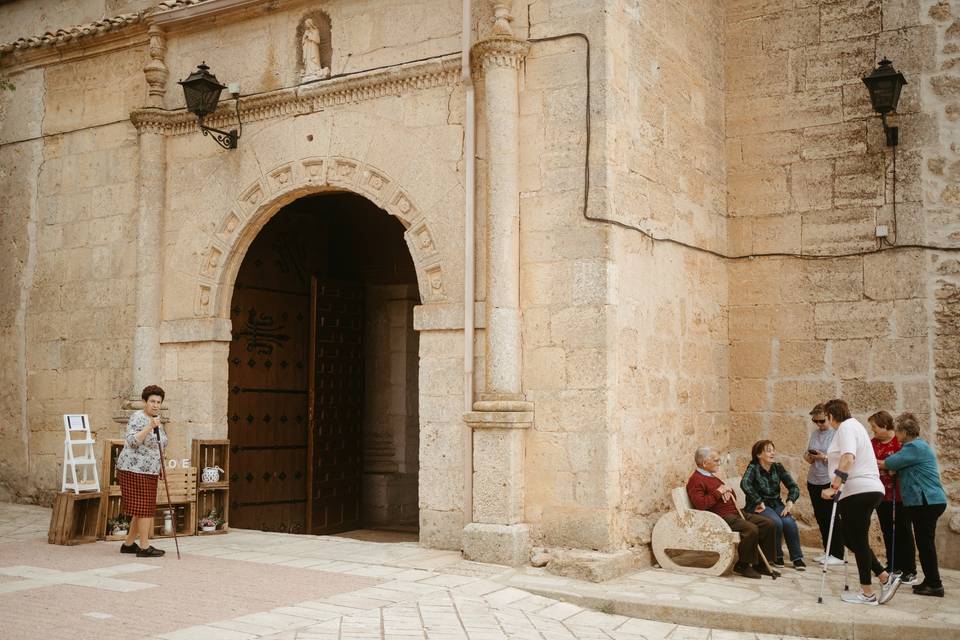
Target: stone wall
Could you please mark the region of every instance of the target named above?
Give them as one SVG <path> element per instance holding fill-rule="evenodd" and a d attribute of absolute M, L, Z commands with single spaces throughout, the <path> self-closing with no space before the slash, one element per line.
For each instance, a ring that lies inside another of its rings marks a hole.
<path fill-rule="evenodd" d="M 723 3 L 694 0 L 677 3 L 618 3 L 611 14 L 608 52 L 614 69 L 607 96 L 610 113 L 618 115 L 607 123 L 611 203 L 606 211 L 592 212 L 620 223 L 610 228 L 615 295 L 608 358 L 613 391 L 610 420 L 613 480 L 620 494 L 614 514 L 620 543 L 642 549 L 658 514 L 668 507 L 669 490 L 684 483 L 692 470 L 692 452 L 700 443 L 724 446 L 727 440 L 727 274 L 723 261 L 714 255 L 659 240 L 666 237 L 715 251 L 724 249 L 725 219 L 723 28 Z"/>
<path fill-rule="evenodd" d="M 525 489 L 525 515 L 534 545 L 608 549 L 617 546 L 609 508 L 616 496 L 615 460 L 609 456 L 608 405 L 608 334 L 612 313 L 609 288 L 608 230 L 583 218 L 586 94 L 587 43 L 576 36 L 538 43 L 535 39 L 585 31 L 591 40 L 591 91 L 594 98 L 595 137 L 603 131 L 602 117 L 605 68 L 602 50 L 605 35 L 597 2 L 532 4 L 529 15 L 529 33 L 533 41 L 523 69 L 520 99 L 520 220 L 521 302 L 523 314 L 523 388 L 527 399 L 534 402 L 534 425 L 526 436 Z M 595 141 L 591 157 L 602 166 L 603 144 Z M 514 32 L 525 36 L 527 25 L 514 23 Z M 595 164 L 594 173 L 602 176 L 603 170 Z"/>
<path fill-rule="evenodd" d="M 45 501 L 58 488 L 63 436 L 62 413 L 89 413 L 93 428 L 100 438 L 115 436 L 112 416 L 129 384 L 130 352 L 132 348 L 132 308 L 137 257 L 131 249 L 135 231 L 132 222 L 137 203 L 137 135 L 127 117 L 144 91 L 139 59 L 142 49 L 31 70 L 11 78 L 18 90 L 7 94 L 1 151 L 5 157 L 4 170 L 19 188 L 5 190 L 9 205 L 3 237 L 12 243 L 10 281 L 20 292 L 7 291 L 11 318 L 9 359 L 3 373 L 11 378 L 4 414 L 4 434 L 9 440 L 11 473 L 4 474 L 10 492 L 17 497 Z"/>
<path fill-rule="evenodd" d="M 887 225 L 896 244 L 957 245 L 957 222 L 951 182 L 956 184 L 955 153 L 947 151 L 956 131 L 956 73 L 945 61 L 956 48 L 956 3 L 909 0 L 854 0 L 835 2 L 764 3 L 730 1 L 726 8 L 727 137 L 729 252 L 736 254 L 776 253 L 850 257 L 820 260 L 765 256 L 730 263 L 731 443 L 742 471 L 752 441 L 772 437 L 788 466 L 802 483 L 807 468 L 800 458 L 812 427 L 806 413 L 817 403 L 833 397 L 844 397 L 862 423 L 874 411 L 915 412 L 922 420 L 925 437 L 937 446 L 947 486 L 955 501 L 958 492 L 955 382 L 955 258 L 916 248 L 877 253 L 876 226 Z M 894 157 L 861 80 L 885 56 L 909 79 L 892 123 L 901 127 L 894 186 Z M 813 522 L 808 509 L 800 509 L 807 522 Z"/>

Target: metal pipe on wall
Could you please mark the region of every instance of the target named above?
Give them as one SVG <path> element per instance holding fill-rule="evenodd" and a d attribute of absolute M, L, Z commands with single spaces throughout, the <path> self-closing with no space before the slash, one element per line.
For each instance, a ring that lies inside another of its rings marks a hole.
<path fill-rule="evenodd" d="M 465 146 L 464 150 L 465 170 L 464 265 L 464 369 L 463 374 L 464 396 L 464 412 L 470 412 L 473 407 L 474 360 L 475 252 L 475 151 L 476 143 L 475 98 L 470 59 L 472 35 L 472 9 L 471 0 L 463 0 L 462 45 L 461 57 L 462 67 L 462 79 L 465 90 Z M 473 483 L 473 457 L 472 428 L 464 423 L 464 513 L 465 525 L 473 521 L 472 487 Z"/>

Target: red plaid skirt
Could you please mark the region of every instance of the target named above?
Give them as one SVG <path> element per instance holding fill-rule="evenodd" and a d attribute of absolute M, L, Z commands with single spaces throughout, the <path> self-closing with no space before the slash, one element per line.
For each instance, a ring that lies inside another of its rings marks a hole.
<path fill-rule="evenodd" d="M 117 476 L 121 487 L 123 515 L 141 518 L 155 516 L 158 479 L 158 475 L 142 474 L 124 470 L 117 470 Z"/>

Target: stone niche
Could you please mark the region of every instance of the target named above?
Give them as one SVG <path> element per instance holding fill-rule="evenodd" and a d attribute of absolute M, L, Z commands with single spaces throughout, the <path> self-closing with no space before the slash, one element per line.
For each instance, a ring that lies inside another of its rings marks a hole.
<path fill-rule="evenodd" d="M 305 14 L 298 24 L 296 35 L 296 42 L 298 78 L 300 82 L 308 82 L 326 78 L 331 75 L 332 48 L 331 27 L 331 20 L 325 12 L 317 10 Z"/>

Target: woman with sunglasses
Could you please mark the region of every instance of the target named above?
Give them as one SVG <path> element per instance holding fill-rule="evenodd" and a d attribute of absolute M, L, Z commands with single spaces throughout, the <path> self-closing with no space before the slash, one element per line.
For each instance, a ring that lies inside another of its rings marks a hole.
<path fill-rule="evenodd" d="M 821 492 L 829 487 L 831 479 L 828 470 L 826 453 L 836 432 L 827 425 L 823 404 L 818 404 L 810 412 L 811 418 L 816 427 L 810 436 L 807 451 L 804 455 L 805 461 L 811 465 L 807 477 L 807 486 L 820 532 L 824 550 L 828 542 L 832 502 L 821 497 Z M 815 557 L 814 561 L 820 563 L 826 562 L 830 565 L 842 564 L 843 553 L 843 538 L 838 522 L 835 526 L 830 551 Z"/>

